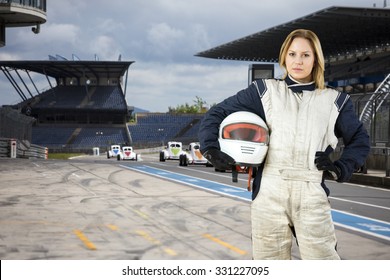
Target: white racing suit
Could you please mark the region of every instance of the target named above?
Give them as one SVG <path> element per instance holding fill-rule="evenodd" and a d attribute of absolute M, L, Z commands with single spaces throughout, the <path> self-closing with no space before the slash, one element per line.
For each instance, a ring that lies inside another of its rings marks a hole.
<path fill-rule="evenodd" d="M 199 133 L 200 146 L 203 152 L 210 148 L 218 148 L 218 126 L 226 116 L 236 111 L 249 111 L 257 114 L 265 120 L 270 130 L 270 140 L 268 152 L 264 165 L 261 166 L 253 183 L 253 200 L 251 208 L 253 259 L 291 259 L 292 236 L 294 228 L 302 259 L 340 259 L 336 249 L 336 239 L 328 197 L 329 192 L 324 183 L 323 172 L 317 169 L 314 162 L 316 151 L 331 151 L 338 143 L 337 136 L 343 138 L 345 146 L 343 154 L 335 163 L 341 170 L 340 182 L 348 180 L 356 169 L 363 165 L 369 151 L 368 135 L 354 113 L 353 107 L 348 95 L 340 93 L 332 89 L 316 90 L 314 84 L 298 84 L 287 77 L 286 80 L 258 80 L 246 89 L 211 108 L 202 121 Z"/>
<path fill-rule="evenodd" d="M 339 96 L 338 92 L 332 89 L 308 91 L 297 93 L 291 92 L 288 88 L 286 83 L 268 80 L 265 85 L 268 90 L 263 93 L 261 98 L 268 126 L 271 132 L 267 158 L 264 166 L 259 194 L 252 204 L 252 223 L 253 257 L 257 259 L 291 259 L 292 236 L 290 227 L 294 227 L 298 240 L 300 252 L 303 259 L 339 259 L 336 249 L 336 239 L 331 214 L 331 209 L 326 193 L 321 185 L 323 172 L 317 170 L 314 161 L 316 151 L 325 151 L 328 146 L 336 147 L 338 140 L 334 133 L 334 126 L 339 113 L 339 109 L 336 101 Z"/>

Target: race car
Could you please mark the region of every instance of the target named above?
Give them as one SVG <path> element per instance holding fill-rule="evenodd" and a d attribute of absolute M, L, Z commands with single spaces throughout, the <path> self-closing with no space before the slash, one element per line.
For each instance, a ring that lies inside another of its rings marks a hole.
<path fill-rule="evenodd" d="M 132 147 L 130 146 L 124 146 L 117 156 L 117 160 L 133 160 L 137 161 L 138 160 L 138 156 L 137 153 L 134 152 Z"/>
<path fill-rule="evenodd" d="M 180 155 L 185 154 L 185 151 L 182 150 L 182 142 L 170 141 L 167 146 L 164 150 L 160 151 L 159 155 L 159 159 L 162 163 L 163 162 L 166 160 L 179 160 L 180 156 Z"/>
<path fill-rule="evenodd" d="M 117 156 L 120 152 L 121 148 L 120 145 L 111 145 L 109 149 L 107 151 L 107 157 L 108 159 L 112 157 L 117 157 Z"/>
<path fill-rule="evenodd" d="M 197 164 L 201 165 L 212 166 L 212 164 L 204 157 L 203 156 L 200 151 L 200 144 L 197 142 L 193 142 L 189 144 L 189 145 L 186 153 L 180 155 L 179 160 L 180 161 L 179 165 L 182 166 L 186 166 L 189 164 Z"/>

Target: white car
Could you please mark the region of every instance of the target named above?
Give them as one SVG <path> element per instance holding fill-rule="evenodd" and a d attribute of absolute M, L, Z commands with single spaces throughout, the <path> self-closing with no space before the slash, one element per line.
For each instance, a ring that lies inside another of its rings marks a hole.
<path fill-rule="evenodd" d="M 160 151 L 159 158 L 161 162 L 165 161 L 166 160 L 178 160 L 180 159 L 180 155 L 185 154 L 185 151 L 182 150 L 182 143 L 180 142 L 170 141 L 167 146 L 164 150 Z"/>
<path fill-rule="evenodd" d="M 120 145 L 111 145 L 109 150 L 107 152 L 107 158 L 116 157 L 117 157 L 120 152 L 121 148 Z"/>
<path fill-rule="evenodd" d="M 197 164 L 201 165 L 212 166 L 212 164 L 204 157 L 200 151 L 200 144 L 197 142 L 193 142 L 189 144 L 187 152 L 181 155 L 179 160 L 180 160 L 179 166 L 186 166 L 189 164 Z"/>
<path fill-rule="evenodd" d="M 137 161 L 138 160 L 138 156 L 137 153 L 134 152 L 132 147 L 128 146 L 124 146 L 120 152 L 117 156 L 117 160 L 133 160 Z"/>

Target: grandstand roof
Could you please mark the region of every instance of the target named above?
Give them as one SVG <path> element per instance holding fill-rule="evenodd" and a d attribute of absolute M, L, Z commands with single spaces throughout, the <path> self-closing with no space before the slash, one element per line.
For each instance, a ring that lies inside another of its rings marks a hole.
<path fill-rule="evenodd" d="M 20 69 L 40 73 L 55 78 L 65 78 L 67 77 L 80 78 L 84 77 L 89 78 L 118 78 L 124 75 L 128 68 L 135 61 L 84 61 L 52 60 L 43 60 L 41 61 L 0 61 L 0 67 L 5 67 L 13 69 Z"/>
<path fill-rule="evenodd" d="M 372 8 L 338 7 L 333 6 L 316 12 L 280 25 L 273 27 L 225 44 L 197 53 L 196 56 L 209 58 L 248 61 L 271 62 L 277 62 L 280 48 L 285 38 L 292 30 L 300 28 L 309 29 L 315 32 L 321 40 L 323 50 L 325 58 L 329 61 L 356 54 L 356 58 L 363 52 L 376 52 L 385 53 L 388 61 L 390 53 L 390 38 L 389 34 L 390 18 L 390 9 L 382 8 Z"/>

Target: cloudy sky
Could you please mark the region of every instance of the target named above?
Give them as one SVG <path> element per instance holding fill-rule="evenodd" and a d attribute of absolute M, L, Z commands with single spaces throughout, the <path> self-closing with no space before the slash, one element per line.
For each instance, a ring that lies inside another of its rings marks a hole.
<path fill-rule="evenodd" d="M 100 60 L 117 60 L 120 54 L 123 60 L 134 61 L 129 70 L 126 99 L 129 105 L 155 112 L 167 112 L 169 106 L 173 107 L 186 103 L 193 105 L 197 95 L 209 104 L 218 102 L 247 86 L 249 62 L 227 61 L 195 57 L 196 53 L 307 15 L 331 6 L 366 7 L 383 7 L 383 0 L 221 0 L 99 0 L 90 1 L 69 0 L 47 0 L 47 22 L 41 26 L 40 34 L 31 33 L 31 27 L 21 28 L 7 28 L 6 33 L 6 46 L 0 49 L 0 60 L 47 60 L 49 55 L 60 55 L 72 60 L 72 53 L 82 60 L 94 60 L 96 54 Z M 17 103 L 21 100 L 4 75 L 0 72 L 0 105 Z M 48 82 L 40 84 L 41 89 L 48 87 Z"/>

